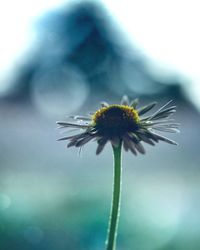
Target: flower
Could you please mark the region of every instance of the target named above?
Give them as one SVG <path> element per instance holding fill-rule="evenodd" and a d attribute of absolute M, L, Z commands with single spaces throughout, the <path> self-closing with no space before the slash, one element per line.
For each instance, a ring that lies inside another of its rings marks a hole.
<path fill-rule="evenodd" d="M 111 141 L 112 146 L 117 147 L 121 141 L 125 150 L 126 151 L 130 150 L 133 154 L 137 155 L 137 153 L 146 154 L 142 142 L 144 142 L 153 146 L 160 141 L 163 141 L 170 144 L 177 145 L 175 141 L 156 133 L 156 131 L 175 133 L 178 132 L 179 124 L 173 122 L 173 120 L 168 118 L 176 111 L 176 106 L 170 106 L 172 101 L 168 102 L 151 115 L 143 116 L 152 109 L 158 103 L 154 102 L 149 104 L 136 110 L 138 103 L 138 98 L 130 102 L 127 96 L 123 96 L 120 104 L 114 104 L 110 105 L 105 102 L 101 102 L 101 108 L 89 116 L 71 116 L 70 118 L 76 119 L 77 123 L 65 122 L 57 122 L 57 124 L 61 126 L 58 128 L 74 128 L 84 130 L 77 134 L 57 139 L 60 140 L 69 140 L 68 147 L 74 146 L 77 147 L 81 147 L 92 140 L 96 140 L 98 145 L 96 150 L 96 154 L 100 154 L 108 141 Z"/>

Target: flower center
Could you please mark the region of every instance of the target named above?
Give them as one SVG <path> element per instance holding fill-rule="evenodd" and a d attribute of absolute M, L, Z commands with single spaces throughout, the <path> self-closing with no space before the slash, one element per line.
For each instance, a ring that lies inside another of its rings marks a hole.
<path fill-rule="evenodd" d="M 107 107 L 104 107 L 96 111 L 92 118 L 95 127 L 98 129 L 99 133 L 103 134 L 114 135 L 123 135 L 124 133 L 133 131 L 133 132 L 138 128 L 138 124 L 140 120 L 137 111 L 133 108 L 129 106 L 121 105 L 111 105 Z"/>

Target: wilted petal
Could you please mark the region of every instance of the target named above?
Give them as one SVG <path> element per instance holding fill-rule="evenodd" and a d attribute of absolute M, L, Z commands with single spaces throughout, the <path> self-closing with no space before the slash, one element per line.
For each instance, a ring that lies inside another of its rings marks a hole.
<path fill-rule="evenodd" d="M 135 155 L 137 155 L 137 152 L 135 148 L 135 142 L 134 144 L 131 140 L 129 143 L 129 146 L 130 144 L 129 148 L 131 152 Z"/>
<path fill-rule="evenodd" d="M 143 146 L 140 142 L 136 143 L 135 142 L 135 146 L 139 153 L 140 152 L 141 154 L 145 154 L 145 150 Z"/>
<path fill-rule="evenodd" d="M 75 145 L 77 147 L 81 147 L 82 146 L 94 138 L 93 136 L 88 136 L 78 141 Z"/>
<path fill-rule="evenodd" d="M 91 121 L 91 118 L 86 116 L 81 116 L 77 115 L 75 116 L 71 116 L 69 117 L 77 120 L 90 121 Z"/>
<path fill-rule="evenodd" d="M 74 139 L 78 140 L 86 136 L 88 136 L 88 133 L 80 133 L 80 134 L 69 136 L 58 139 L 58 141 L 66 140 L 71 139 L 73 139 L 74 141 Z"/>
<path fill-rule="evenodd" d="M 122 97 L 121 104 L 121 105 L 125 105 L 128 106 L 129 104 L 129 100 L 127 95 L 125 95 Z"/>
<path fill-rule="evenodd" d="M 150 126 L 159 125 L 167 126 L 170 127 L 179 128 L 180 127 L 180 123 L 172 123 L 170 119 L 166 120 L 154 121 L 151 121 Z"/>
<path fill-rule="evenodd" d="M 67 140 L 73 138 L 74 138 L 74 134 L 73 136 L 63 137 L 56 140 L 58 141 Z"/>
<path fill-rule="evenodd" d="M 135 149 L 135 145 L 132 141 L 128 135 L 125 135 L 123 138 L 123 140 L 124 144 L 123 144 L 126 151 L 128 151 L 130 149 L 131 152 L 135 155 L 137 155 L 137 153 Z"/>
<path fill-rule="evenodd" d="M 150 134 L 156 138 L 157 138 L 157 140 L 165 141 L 166 142 L 170 144 L 177 145 L 178 145 L 176 142 L 170 139 L 169 139 L 166 137 L 159 135 L 152 131 L 150 131 Z"/>
<path fill-rule="evenodd" d="M 163 132 L 175 133 L 179 133 L 180 131 L 180 130 L 176 128 L 172 128 L 164 126 L 154 126 L 153 129 Z"/>
<path fill-rule="evenodd" d="M 135 142 L 136 143 L 137 143 L 141 140 L 140 139 L 135 133 L 129 133 L 127 134 L 130 139 L 131 140 Z"/>
<path fill-rule="evenodd" d="M 127 144 L 127 140 L 124 136 L 123 139 L 123 146 L 125 151 L 127 152 L 129 149 L 128 142 Z"/>
<path fill-rule="evenodd" d="M 152 109 L 157 103 L 158 102 L 153 102 L 145 106 L 138 110 L 138 114 L 141 115 L 145 114 L 146 113 Z"/>
<path fill-rule="evenodd" d="M 153 141 L 144 134 L 141 133 L 137 136 L 141 137 L 139 138 L 146 143 L 151 145 L 154 146 L 155 144 Z"/>
<path fill-rule="evenodd" d="M 58 122 L 60 121 L 56 122 L 56 123 L 64 128 L 64 127 L 68 127 L 83 128 L 88 128 L 91 127 L 87 124 L 79 124 L 75 123 L 77 124 L 65 122 Z"/>
<path fill-rule="evenodd" d="M 132 101 L 131 100 L 130 106 L 134 108 L 134 110 L 137 106 L 139 102 L 139 99 L 137 98 L 135 99 Z"/>
<path fill-rule="evenodd" d="M 167 118 L 174 114 L 176 111 L 174 108 L 173 110 L 169 111 L 163 111 L 157 114 L 151 118 L 151 120 L 155 120 Z"/>
<path fill-rule="evenodd" d="M 110 105 L 106 102 L 101 102 L 100 105 L 101 103 L 101 107 L 108 107 Z"/>
<path fill-rule="evenodd" d="M 169 105 L 172 101 L 171 99 L 169 102 L 168 102 L 160 108 L 151 116 L 150 115 L 151 119 L 156 118 L 154 117 L 158 114 L 162 112 L 160 111 L 163 111 L 164 108 Z"/>
<path fill-rule="evenodd" d="M 135 134 L 131 134 L 130 139 L 134 144 L 135 147 L 138 151 L 139 152 L 142 154 L 145 154 L 145 150 L 143 146 L 140 142 L 141 139 Z"/>
<path fill-rule="evenodd" d="M 73 139 L 75 140 L 70 141 L 67 146 L 68 148 L 74 146 L 75 146 L 76 142 L 77 144 L 77 139 Z"/>
<path fill-rule="evenodd" d="M 96 155 L 100 154 L 104 148 L 108 140 L 106 139 L 108 138 L 103 138 L 99 140 L 98 141 L 98 145 L 96 151 Z"/>
<path fill-rule="evenodd" d="M 148 130 L 147 130 L 144 132 L 146 136 L 147 137 L 151 139 L 155 142 L 158 143 L 159 141 L 157 137 L 152 133 Z"/>

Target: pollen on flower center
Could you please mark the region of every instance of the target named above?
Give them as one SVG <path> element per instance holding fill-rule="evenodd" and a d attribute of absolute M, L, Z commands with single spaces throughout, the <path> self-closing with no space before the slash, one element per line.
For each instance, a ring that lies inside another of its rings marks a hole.
<path fill-rule="evenodd" d="M 138 126 L 139 120 L 140 122 L 139 116 L 136 110 L 133 108 L 129 106 L 121 105 L 111 105 L 107 107 L 102 107 L 101 109 L 97 110 L 93 116 L 93 122 L 96 128 L 104 133 L 104 130 L 106 133 L 106 131 L 112 134 L 113 133 L 117 133 L 119 134 L 130 131 L 134 131 Z"/>

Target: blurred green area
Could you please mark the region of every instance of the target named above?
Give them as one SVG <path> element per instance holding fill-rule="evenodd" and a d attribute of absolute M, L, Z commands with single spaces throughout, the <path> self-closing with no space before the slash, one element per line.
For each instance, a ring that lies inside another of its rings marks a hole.
<path fill-rule="evenodd" d="M 0 250 L 103 250 L 105 243 L 112 191 L 112 152 L 109 144 L 100 156 L 95 155 L 95 143 L 87 144 L 80 155 L 76 149 L 67 149 L 65 143 L 55 141 L 61 136 L 56 128 L 56 120 L 65 120 L 68 115 L 84 115 L 97 109 L 101 100 L 111 103 L 118 103 L 122 94 L 128 94 L 131 98 L 139 97 L 142 105 L 152 101 L 158 101 L 160 106 L 171 98 L 178 107 L 175 117 L 176 121 L 181 123 L 181 133 L 170 137 L 180 143 L 178 147 L 161 143 L 155 147 L 145 145 L 148 154 L 136 157 L 130 154 L 123 154 L 123 180 L 122 203 L 117 250 L 199 250 L 200 242 L 199 236 L 200 232 L 200 182 L 199 127 L 200 119 L 199 110 L 190 103 L 190 83 L 182 76 L 160 71 L 152 75 L 156 70 L 148 59 L 137 49 L 125 42 L 115 23 L 111 20 L 104 9 L 87 2 L 69 9 L 50 12 L 34 25 L 37 34 L 30 51 L 20 59 L 5 81 L 0 81 L 0 222 Z"/>
<path fill-rule="evenodd" d="M 1 122 L 0 134 L 1 138 L 1 145 L 0 208 L 0 241 L 2 250 L 19 249 L 48 249 L 52 250 L 61 249 L 103 249 L 106 237 L 107 223 L 109 215 L 112 186 L 112 152 L 109 144 L 100 156 L 95 156 L 95 143 L 87 144 L 80 156 L 75 148 L 66 149 L 65 143 L 55 141 L 59 136 L 59 132 L 55 128 L 55 120 L 43 116 L 29 107 L 6 104 L 0 108 L 5 117 Z M 123 181 L 122 204 L 119 230 L 118 249 L 133 249 L 140 250 L 153 249 L 197 250 L 199 246 L 200 219 L 199 210 L 200 203 L 199 198 L 199 182 L 200 176 L 199 167 L 198 140 L 197 136 L 199 118 L 193 110 L 180 105 L 177 115 L 177 120 L 182 122 L 182 131 L 180 135 L 172 136 L 181 144 L 177 147 L 160 143 L 156 148 L 146 145 L 148 155 L 136 157 L 130 154 L 123 154 Z M 186 110 L 190 117 L 186 119 L 185 114 Z"/>

